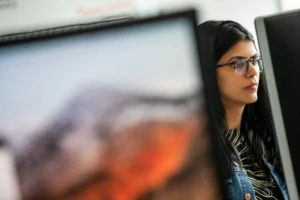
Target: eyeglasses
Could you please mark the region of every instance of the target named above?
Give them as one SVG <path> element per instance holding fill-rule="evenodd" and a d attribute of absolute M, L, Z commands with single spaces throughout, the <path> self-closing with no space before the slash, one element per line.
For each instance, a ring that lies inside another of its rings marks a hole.
<path fill-rule="evenodd" d="M 249 62 L 251 62 L 252 66 L 257 70 L 260 72 L 264 71 L 263 70 L 263 67 L 261 61 L 261 57 L 256 57 L 248 59 L 243 58 L 239 58 L 239 59 L 233 62 L 228 63 L 219 65 L 216 66 L 218 67 L 229 66 L 231 65 L 234 69 L 235 73 L 241 76 L 242 76 L 248 73 L 249 67 Z"/>

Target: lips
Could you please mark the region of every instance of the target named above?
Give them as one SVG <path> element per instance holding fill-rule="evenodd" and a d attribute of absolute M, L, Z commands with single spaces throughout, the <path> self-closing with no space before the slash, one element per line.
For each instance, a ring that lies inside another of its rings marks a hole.
<path fill-rule="evenodd" d="M 245 87 L 247 89 L 256 89 L 257 88 L 257 84 L 255 83 L 253 83 Z"/>

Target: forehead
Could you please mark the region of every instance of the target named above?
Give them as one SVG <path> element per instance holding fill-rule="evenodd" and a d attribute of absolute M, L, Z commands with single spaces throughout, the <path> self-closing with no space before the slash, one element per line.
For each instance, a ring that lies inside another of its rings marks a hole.
<path fill-rule="evenodd" d="M 257 51 L 255 47 L 253 42 L 249 40 L 243 40 L 238 42 L 234 45 L 221 57 L 220 61 L 223 60 L 229 59 L 232 57 L 241 56 L 246 58 L 250 58 L 254 55 L 257 54 Z"/>

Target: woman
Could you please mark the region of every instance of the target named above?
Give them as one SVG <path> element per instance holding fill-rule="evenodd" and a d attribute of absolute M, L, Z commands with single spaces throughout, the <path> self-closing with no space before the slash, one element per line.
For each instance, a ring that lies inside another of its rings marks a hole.
<path fill-rule="evenodd" d="M 200 48 L 202 63 L 209 70 L 216 70 L 217 86 L 220 94 L 222 106 L 222 111 L 219 117 L 219 127 L 222 144 L 228 163 L 228 168 L 230 176 L 226 179 L 225 183 L 228 199 L 232 200 L 251 199 L 288 199 L 287 190 L 284 181 L 282 168 L 278 148 L 275 140 L 275 136 L 262 70 L 261 59 L 256 49 L 253 37 L 246 29 L 236 22 L 230 21 L 208 21 L 198 26 L 198 34 L 200 41 Z"/>

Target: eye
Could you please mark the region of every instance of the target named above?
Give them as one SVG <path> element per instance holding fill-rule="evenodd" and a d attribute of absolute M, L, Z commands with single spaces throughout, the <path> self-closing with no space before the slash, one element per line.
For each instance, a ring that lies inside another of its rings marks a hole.
<path fill-rule="evenodd" d="M 247 63 L 247 61 L 243 59 L 241 59 L 236 61 L 235 62 L 235 66 L 236 70 L 244 69 L 246 67 Z"/>

